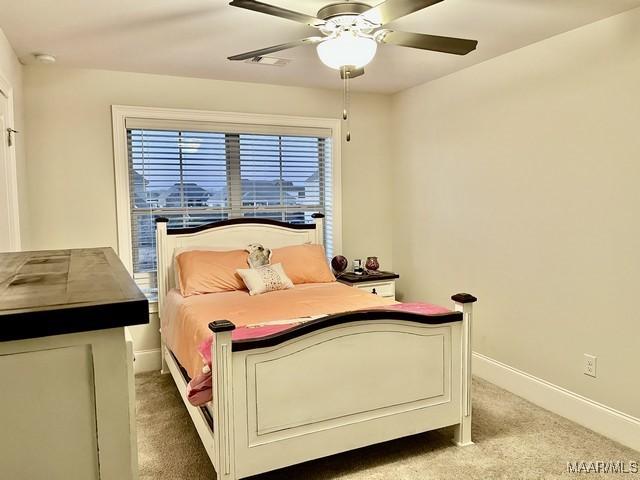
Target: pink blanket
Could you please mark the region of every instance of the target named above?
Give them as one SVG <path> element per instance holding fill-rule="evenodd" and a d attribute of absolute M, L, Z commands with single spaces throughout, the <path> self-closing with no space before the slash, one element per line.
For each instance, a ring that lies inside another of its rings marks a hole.
<path fill-rule="evenodd" d="M 187 390 L 187 396 L 190 403 L 195 406 L 202 406 L 212 400 L 212 379 L 211 366 L 212 364 L 211 353 L 213 334 L 208 339 L 201 343 L 198 349 L 206 365 L 202 373 L 191 380 L 188 385 Z M 300 325 L 303 321 L 280 324 L 268 324 L 260 326 L 242 326 L 235 329 L 232 333 L 232 340 L 239 340 L 264 337 L 290 329 Z M 452 310 L 432 304 L 417 302 L 411 303 L 400 303 L 393 305 L 375 308 L 380 310 L 408 312 L 427 316 L 448 313 Z"/>

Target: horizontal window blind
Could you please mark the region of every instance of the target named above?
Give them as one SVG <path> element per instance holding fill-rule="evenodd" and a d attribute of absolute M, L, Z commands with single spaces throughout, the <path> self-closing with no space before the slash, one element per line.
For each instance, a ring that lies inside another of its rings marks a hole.
<path fill-rule="evenodd" d="M 218 132 L 242 134 L 257 134 L 279 136 L 294 136 L 324 138 L 330 138 L 332 133 L 330 129 L 326 128 L 299 126 L 264 124 L 228 123 L 213 123 L 205 121 L 195 121 L 137 118 L 130 117 L 126 119 L 125 123 L 126 129 L 136 130 L 177 131 L 200 132 Z"/>
<path fill-rule="evenodd" d="M 166 130 L 155 128 L 130 128 L 133 124 L 127 123 L 133 266 L 134 277 L 151 299 L 157 291 L 156 284 L 155 217 L 162 216 L 169 218 L 168 228 L 190 227 L 230 218 L 245 217 L 269 218 L 294 223 L 311 223 L 313 212 L 325 213 L 325 242 L 328 257 L 332 254 L 332 221 L 331 144 L 330 133 L 317 129 L 313 132 L 316 136 L 297 134 L 291 127 L 284 134 L 255 133 L 257 129 L 246 128 L 251 133 L 241 133 L 236 129 L 209 131 L 190 128 Z"/>

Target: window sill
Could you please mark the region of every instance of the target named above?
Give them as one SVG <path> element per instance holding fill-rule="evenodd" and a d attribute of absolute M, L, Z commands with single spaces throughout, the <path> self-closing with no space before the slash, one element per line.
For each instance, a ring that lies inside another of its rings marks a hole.
<path fill-rule="evenodd" d="M 157 301 L 149 301 L 149 314 L 156 314 L 159 312 L 158 303 Z"/>

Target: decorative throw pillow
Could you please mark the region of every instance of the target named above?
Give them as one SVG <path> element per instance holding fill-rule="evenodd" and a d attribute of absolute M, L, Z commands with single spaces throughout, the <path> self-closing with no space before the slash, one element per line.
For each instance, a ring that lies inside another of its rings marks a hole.
<path fill-rule="evenodd" d="M 251 268 L 257 268 L 266 265 L 270 263 L 271 254 L 271 250 L 258 243 L 249 244 L 246 250 L 249 254 L 247 259 L 248 263 Z"/>
<path fill-rule="evenodd" d="M 238 269 L 237 271 L 249 291 L 250 295 L 257 295 L 271 291 L 282 290 L 293 288 L 293 283 L 285 273 L 280 263 L 273 265 L 267 265 L 256 268 L 244 269 Z"/>

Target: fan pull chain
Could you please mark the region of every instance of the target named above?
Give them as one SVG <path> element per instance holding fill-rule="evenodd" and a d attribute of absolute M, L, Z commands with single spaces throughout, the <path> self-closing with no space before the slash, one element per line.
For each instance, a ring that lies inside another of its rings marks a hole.
<path fill-rule="evenodd" d="M 344 121 L 346 121 L 348 117 L 347 106 L 347 77 L 346 72 L 343 78 L 343 108 L 342 117 Z"/>
<path fill-rule="evenodd" d="M 343 120 L 346 121 L 346 131 L 347 129 L 346 137 L 346 141 L 350 142 L 351 138 L 350 127 L 350 74 L 350 70 L 346 69 L 344 76 L 343 102 Z"/>

